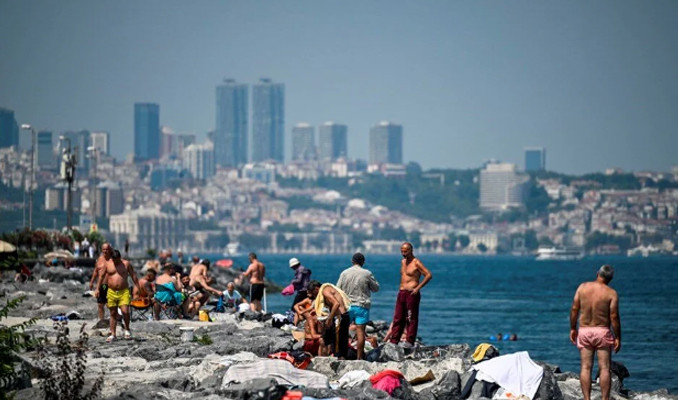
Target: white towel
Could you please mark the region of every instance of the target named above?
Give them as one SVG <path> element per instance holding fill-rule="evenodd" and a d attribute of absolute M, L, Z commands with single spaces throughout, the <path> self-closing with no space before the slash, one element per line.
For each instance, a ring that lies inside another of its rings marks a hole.
<path fill-rule="evenodd" d="M 533 399 L 541 382 L 543 375 L 543 368 L 533 362 L 529 356 L 528 352 L 524 351 L 497 357 L 477 364 L 471 367 L 479 371 L 475 379 L 496 383 L 510 393 L 517 397 L 523 395 Z"/>

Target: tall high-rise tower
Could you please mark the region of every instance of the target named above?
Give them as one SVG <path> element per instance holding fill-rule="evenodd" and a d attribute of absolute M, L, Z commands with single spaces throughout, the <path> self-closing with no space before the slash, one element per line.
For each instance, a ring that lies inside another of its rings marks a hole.
<path fill-rule="evenodd" d="M 333 122 L 327 122 L 319 126 L 319 160 L 335 160 L 341 157 L 347 157 L 347 125 L 337 124 Z"/>
<path fill-rule="evenodd" d="M 91 146 L 97 148 L 100 153 L 106 155 L 110 155 L 110 136 L 109 132 L 101 131 L 97 132 L 92 132 L 90 135 Z"/>
<path fill-rule="evenodd" d="M 314 127 L 307 123 L 297 123 L 292 129 L 292 152 L 291 156 L 292 160 L 308 161 L 316 159 L 315 132 Z"/>
<path fill-rule="evenodd" d="M 155 103 L 134 103 L 134 133 L 135 131 L 134 151 L 135 157 L 142 160 L 159 159 L 160 143 L 159 105 Z"/>
<path fill-rule="evenodd" d="M 214 133 L 214 162 L 221 166 L 238 166 L 248 162 L 248 84 L 237 84 L 234 80 L 228 79 L 216 88 L 216 129 Z"/>
<path fill-rule="evenodd" d="M 39 169 L 55 169 L 56 165 L 56 158 L 54 152 L 53 135 L 51 131 L 39 131 L 37 134 L 36 162 Z"/>
<path fill-rule="evenodd" d="M 14 146 L 18 148 L 19 144 L 19 132 L 18 125 L 15 118 L 14 111 L 12 110 L 0 107 L 0 148 Z"/>
<path fill-rule="evenodd" d="M 269 79 L 261 79 L 259 82 L 253 85 L 253 122 L 252 145 L 252 161 L 256 162 L 268 160 L 284 162 L 284 85 L 280 83 L 274 83 Z"/>
<path fill-rule="evenodd" d="M 528 172 L 537 171 L 541 171 L 545 170 L 545 163 L 546 151 L 544 147 L 527 147 L 524 149 L 525 153 L 525 171 Z"/>
<path fill-rule="evenodd" d="M 403 160 L 402 151 L 403 130 L 402 126 L 386 121 L 384 121 L 371 128 L 369 139 L 369 158 L 370 164 L 378 164 L 382 163 L 401 164 Z"/>

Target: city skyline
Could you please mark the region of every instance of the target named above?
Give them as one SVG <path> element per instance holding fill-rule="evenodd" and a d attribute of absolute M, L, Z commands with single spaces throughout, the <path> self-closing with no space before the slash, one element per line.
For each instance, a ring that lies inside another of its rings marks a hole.
<path fill-rule="evenodd" d="M 151 101 L 162 106 L 161 124 L 182 132 L 194 132 L 201 137 L 215 128 L 214 85 L 229 76 L 250 84 L 265 76 L 286 85 L 285 160 L 290 160 L 290 128 L 301 120 L 316 126 L 327 120 L 338 120 L 349 126 L 348 151 L 352 158 L 368 159 L 366 135 L 376 120 L 393 120 L 404 126 L 405 161 L 418 161 L 425 168 L 475 168 L 490 158 L 522 165 L 524 147 L 537 145 L 549 149 L 548 170 L 569 173 L 599 172 L 613 166 L 628 170 L 669 170 L 677 161 L 672 151 L 678 144 L 676 106 L 678 102 L 678 55 L 672 40 L 678 36 L 678 4 L 658 1 L 642 8 L 631 1 L 569 4 L 499 3 L 491 5 L 438 2 L 423 5 L 377 1 L 366 4 L 327 5 L 303 2 L 281 5 L 260 3 L 205 2 L 199 8 L 168 1 L 160 9 L 144 3 L 131 7 L 113 3 L 62 2 L 58 5 L 37 0 L 29 4 L 5 2 L 0 4 L 0 46 L 3 50 L 0 87 L 0 106 L 16 111 L 16 121 L 54 132 L 85 129 L 111 132 L 111 153 L 120 159 L 132 151 L 133 123 L 128 110 L 137 101 Z M 246 32 L 248 41 L 224 40 Z"/>

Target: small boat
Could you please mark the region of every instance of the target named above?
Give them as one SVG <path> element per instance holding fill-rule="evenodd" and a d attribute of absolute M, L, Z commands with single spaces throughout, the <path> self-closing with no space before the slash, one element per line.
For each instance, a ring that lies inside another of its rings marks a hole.
<path fill-rule="evenodd" d="M 223 251 L 223 256 L 228 257 L 236 257 L 241 255 L 240 252 L 240 248 L 239 243 L 235 242 L 231 243 L 228 243 L 224 252 Z"/>
<path fill-rule="evenodd" d="M 572 247 L 554 247 L 540 247 L 537 251 L 537 255 L 536 260 L 544 261 L 547 260 L 556 260 L 560 261 L 577 260 L 584 258 L 584 252 L 582 248 Z"/>

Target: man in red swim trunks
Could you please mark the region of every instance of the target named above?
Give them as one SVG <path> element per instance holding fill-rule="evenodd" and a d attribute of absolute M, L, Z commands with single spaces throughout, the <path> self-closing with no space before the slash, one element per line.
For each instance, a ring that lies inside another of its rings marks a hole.
<path fill-rule="evenodd" d="M 611 383 L 610 368 L 611 350 L 618 352 L 621 347 L 621 327 L 618 306 L 618 296 L 616 291 L 608 286 L 614 275 L 614 268 L 609 265 L 603 265 L 598 271 L 596 281 L 582 283 L 578 288 L 575 294 L 570 315 L 570 340 L 580 349 L 581 361 L 580 381 L 584 400 L 590 400 L 593 355 L 597 352 L 600 377 L 600 384 L 602 395 L 602 400 L 609 400 Z M 579 330 L 577 330 L 577 319 L 579 315 Z M 610 329 L 611 324 L 614 334 Z"/>

